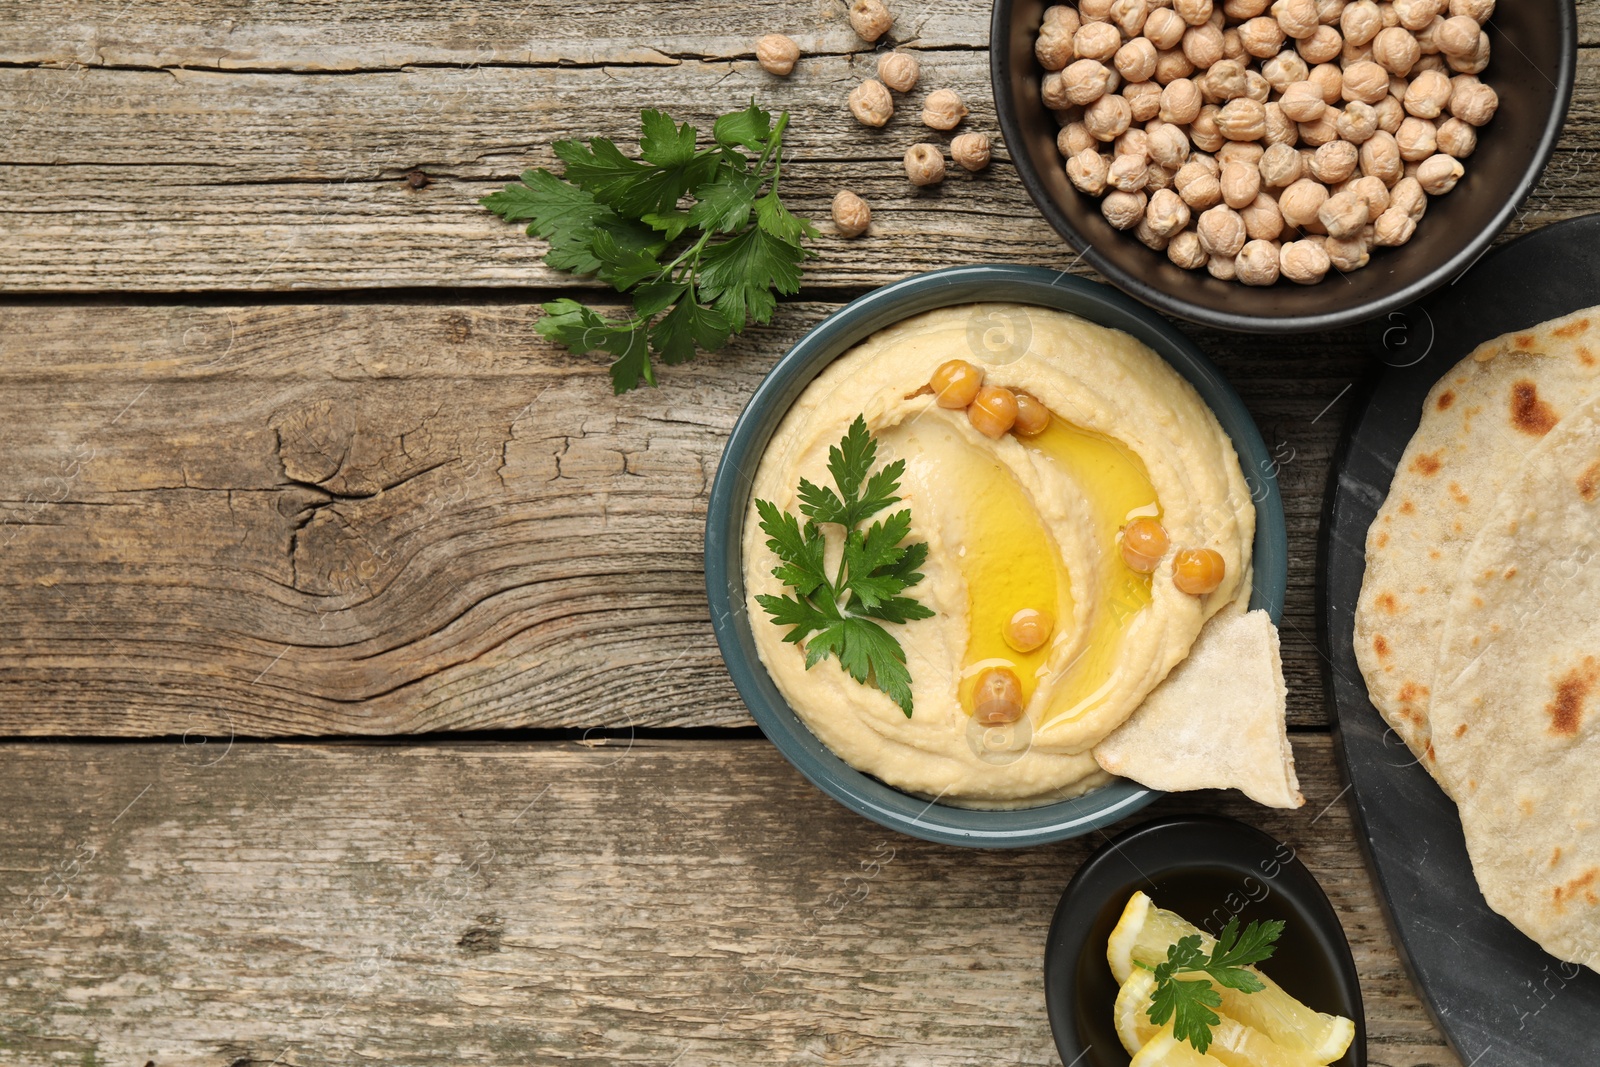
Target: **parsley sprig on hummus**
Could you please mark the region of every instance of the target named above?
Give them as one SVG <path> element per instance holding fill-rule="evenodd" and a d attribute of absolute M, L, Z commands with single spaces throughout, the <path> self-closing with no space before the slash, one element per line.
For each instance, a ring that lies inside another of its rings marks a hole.
<path fill-rule="evenodd" d="M 826 488 L 801 478 L 799 492 L 804 523 L 766 499 L 755 501 L 768 547 L 783 561 L 772 573 L 794 591 L 792 596 L 760 595 L 757 600 L 776 625 L 793 627 L 784 640 L 805 646 L 807 670 L 832 654 L 856 681 L 884 691 L 910 718 L 913 704 L 904 648 L 880 623 L 900 624 L 932 617 L 934 612 L 903 592 L 923 579 L 918 570 L 929 556 L 926 542 L 903 544 L 910 532 L 911 510 L 901 509 L 863 529 L 867 519 L 900 501 L 897 494 L 906 463 L 900 459 L 871 474 L 878 446 L 859 414 L 838 446 L 830 447 L 828 467 L 836 488 Z M 822 526 L 841 526 L 845 535 L 837 569 L 830 579 L 826 559 L 827 542 Z"/>

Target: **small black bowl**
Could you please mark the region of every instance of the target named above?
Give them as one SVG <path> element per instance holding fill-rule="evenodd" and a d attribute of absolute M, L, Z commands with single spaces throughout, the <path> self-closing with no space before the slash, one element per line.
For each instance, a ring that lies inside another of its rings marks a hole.
<path fill-rule="evenodd" d="M 1364 1011 L 1356 969 L 1340 920 L 1313 875 L 1300 863 L 1292 847 L 1240 822 L 1209 816 L 1179 816 L 1152 821 L 1125 832 L 1097 851 L 1075 874 L 1056 909 L 1045 951 L 1045 995 L 1053 1036 L 1063 1063 L 1075 1067 L 1128 1067 L 1129 1060 L 1114 1026 L 1113 1008 L 1118 988 L 1106 959 L 1107 939 L 1133 893 L 1143 889 L 1158 906 L 1174 912 L 1213 934 L 1220 932 L 1230 916 L 1237 914 L 1241 923 L 1279 918 L 1287 923 L 1274 955 L 1261 968 L 1291 995 L 1316 1010 L 1353 1019 L 1357 1031 L 1349 1050 L 1334 1067 L 1366 1067 Z"/>
<path fill-rule="evenodd" d="M 1223 329 L 1265 333 L 1322 331 L 1368 319 L 1412 303 L 1469 268 L 1508 223 L 1538 182 L 1562 129 L 1574 83 L 1577 16 L 1573 0 L 1504 0 L 1488 23 L 1493 55 L 1484 78 L 1501 96 L 1497 116 L 1480 131 L 1478 150 L 1465 162 L 1466 175 L 1450 194 L 1432 199 L 1413 239 L 1399 249 L 1376 249 L 1368 267 L 1342 276 L 1332 272 L 1319 285 L 1301 286 L 1284 281 L 1267 288 L 1250 288 L 1179 268 L 1126 233 L 1113 229 L 1100 213 L 1098 200 L 1079 193 L 1067 180 L 1056 142 L 1058 122 L 1039 97 L 1042 69 L 1032 51 L 1044 12 L 1053 0 L 995 0 L 991 26 L 991 75 L 999 125 L 1025 188 L 1048 221 L 1091 266 L 1124 291 L 1163 312 Z"/>

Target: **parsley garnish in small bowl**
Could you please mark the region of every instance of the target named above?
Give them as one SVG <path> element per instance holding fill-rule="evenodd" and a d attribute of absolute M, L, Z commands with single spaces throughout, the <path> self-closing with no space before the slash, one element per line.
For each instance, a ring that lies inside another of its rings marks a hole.
<path fill-rule="evenodd" d="M 868 476 L 876 460 L 877 443 L 859 414 L 839 444 L 830 448 L 828 467 L 836 488 L 822 487 L 802 478 L 798 490 L 804 523 L 766 499 L 755 501 L 767 545 L 783 562 L 771 572 L 793 591 L 792 596 L 758 595 L 756 599 L 774 624 L 793 627 L 784 640 L 805 646 L 807 670 L 832 654 L 854 680 L 883 690 L 910 718 L 914 709 L 905 650 L 882 623 L 901 624 L 934 616 L 934 611 L 903 593 L 924 578 L 918 569 L 926 562 L 929 547 L 925 542 L 903 543 L 910 534 L 911 510 L 901 509 L 863 529 L 866 520 L 894 504 L 906 463 L 899 459 Z M 845 533 L 837 571 L 830 577 L 825 560 L 826 540 L 822 526 L 839 525 Z"/>

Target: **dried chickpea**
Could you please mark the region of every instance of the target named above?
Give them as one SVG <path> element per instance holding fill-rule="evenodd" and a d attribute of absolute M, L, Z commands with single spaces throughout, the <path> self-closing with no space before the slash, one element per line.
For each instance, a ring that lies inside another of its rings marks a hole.
<path fill-rule="evenodd" d="M 1420 46 L 1415 36 L 1408 30 L 1401 27 L 1391 27 L 1381 31 L 1373 41 L 1372 60 L 1395 76 L 1407 76 L 1421 56 Z"/>
<path fill-rule="evenodd" d="M 1148 181 L 1148 162 L 1144 155 L 1127 154 L 1115 157 L 1107 171 L 1107 183 L 1111 188 L 1128 193 L 1138 192 L 1144 189 Z"/>
<path fill-rule="evenodd" d="M 1439 51 L 1437 40 L 1438 30 L 1443 26 L 1445 19 L 1439 16 L 1435 16 L 1428 25 L 1415 34 L 1420 53 L 1419 62 L 1421 56 L 1438 55 Z"/>
<path fill-rule="evenodd" d="M 1144 218 L 1149 199 L 1144 192 L 1131 192 L 1112 191 L 1101 202 L 1101 213 L 1113 227 L 1120 230 L 1127 230 L 1136 227 Z"/>
<path fill-rule="evenodd" d="M 894 111 L 893 101 L 887 88 L 880 82 L 875 79 L 868 79 L 856 87 L 849 95 L 848 102 L 851 112 L 860 123 L 872 127 L 882 127 L 889 121 Z"/>
<path fill-rule="evenodd" d="M 1240 22 L 1261 16 L 1266 12 L 1271 0 L 1225 0 L 1223 10 L 1226 17 L 1232 20 Z"/>
<path fill-rule="evenodd" d="M 1449 106 L 1451 115 L 1475 127 L 1482 127 L 1493 117 L 1498 107 L 1498 95 L 1494 89 L 1476 80 L 1464 82 L 1457 79 L 1453 85 Z"/>
<path fill-rule="evenodd" d="M 1165 123 L 1188 125 L 1197 118 L 1203 105 L 1201 91 L 1194 81 L 1186 78 L 1179 78 L 1169 83 L 1162 89 L 1160 101 L 1159 118 Z"/>
<path fill-rule="evenodd" d="M 1310 178 L 1301 178 L 1285 189 L 1279 198 L 1279 208 L 1287 225 L 1297 228 L 1303 228 L 1318 220 L 1318 212 L 1329 197 L 1328 189 Z"/>
<path fill-rule="evenodd" d="M 1418 181 L 1411 176 L 1402 179 L 1390 189 L 1390 209 L 1398 209 L 1409 216 L 1414 221 L 1420 221 L 1427 209 L 1427 195 Z"/>
<path fill-rule="evenodd" d="M 905 154 L 903 162 L 908 179 L 916 186 L 926 186 L 941 183 L 946 175 L 945 162 L 938 146 L 927 143 L 919 143 L 910 147 Z"/>
<path fill-rule="evenodd" d="M 1351 182 L 1349 189 L 1364 199 L 1368 206 L 1369 219 L 1375 219 L 1391 205 L 1391 192 L 1381 179 L 1371 176 L 1363 176 Z"/>
<path fill-rule="evenodd" d="M 1121 95 L 1128 101 L 1133 120 L 1137 122 L 1147 122 L 1158 118 L 1162 86 L 1154 81 L 1144 81 L 1130 84 L 1123 87 Z"/>
<path fill-rule="evenodd" d="M 1192 143 L 1203 151 L 1214 152 L 1220 149 L 1227 139 L 1219 128 L 1218 117 L 1221 110 L 1215 105 L 1204 105 L 1195 120 L 1189 124 L 1189 135 Z"/>
<path fill-rule="evenodd" d="M 1445 20 L 1433 34 L 1434 41 L 1440 52 L 1447 56 L 1462 57 L 1470 56 L 1476 48 L 1482 28 L 1478 21 L 1468 16 L 1456 16 Z"/>
<path fill-rule="evenodd" d="M 1285 244 L 1280 249 L 1280 267 L 1282 277 L 1299 284 L 1314 284 L 1322 280 L 1331 266 L 1331 260 L 1321 240 L 1303 239 Z"/>
<path fill-rule="evenodd" d="M 835 227 L 840 236 L 848 238 L 858 236 L 868 229 L 871 219 L 870 207 L 856 194 L 846 189 L 837 193 L 832 202 L 831 212 Z"/>
<path fill-rule="evenodd" d="M 1214 255 L 1208 257 L 1206 268 L 1213 277 L 1223 281 L 1233 281 L 1237 279 L 1237 271 L 1236 256 L 1220 256 Z"/>
<path fill-rule="evenodd" d="M 1257 71 L 1252 69 L 1245 72 L 1246 88 L 1244 94 L 1248 97 L 1264 104 L 1269 102 L 1273 91 L 1269 82 Z"/>
<path fill-rule="evenodd" d="M 1470 17 L 1481 24 L 1487 21 L 1492 15 L 1495 8 L 1495 0 L 1450 0 L 1448 10 L 1451 16 L 1465 16 Z"/>
<path fill-rule="evenodd" d="M 1278 280 L 1280 272 L 1280 254 L 1278 246 L 1272 240 L 1249 240 L 1235 257 L 1235 271 L 1237 280 L 1245 285 L 1256 286 L 1270 286 Z"/>
<path fill-rule="evenodd" d="M 1239 26 L 1241 42 L 1246 52 L 1256 58 L 1267 59 L 1277 54 L 1281 50 L 1286 39 L 1286 35 L 1275 19 L 1268 17 L 1258 17 L 1250 19 Z"/>
<path fill-rule="evenodd" d="M 1307 79 L 1320 89 L 1325 103 L 1330 106 L 1335 106 L 1342 101 L 1343 76 L 1342 69 L 1338 64 L 1329 62 L 1317 65 L 1309 71 Z"/>
<path fill-rule="evenodd" d="M 1335 131 L 1341 139 L 1358 146 L 1370 138 L 1378 130 L 1377 111 L 1373 106 L 1357 101 L 1347 104 L 1335 122 Z"/>
<path fill-rule="evenodd" d="M 1404 119 L 1405 112 L 1401 101 L 1391 96 L 1387 96 L 1382 100 L 1372 106 L 1376 116 L 1378 129 L 1389 134 L 1395 133 Z"/>
<path fill-rule="evenodd" d="M 1379 7 L 1382 20 L 1382 28 L 1396 26 L 1400 24 L 1399 16 L 1394 7 L 1392 0 L 1380 0 Z"/>
<path fill-rule="evenodd" d="M 1404 165 L 1395 136 L 1381 130 L 1359 148 L 1359 161 L 1362 174 L 1378 177 L 1391 186 L 1403 176 Z"/>
<path fill-rule="evenodd" d="M 1074 47 L 1077 55 L 1102 61 L 1111 59 L 1122 44 L 1121 34 L 1115 27 L 1105 22 L 1090 22 L 1081 26 L 1074 37 Z"/>
<path fill-rule="evenodd" d="M 1101 97 L 1088 106 L 1084 114 L 1084 122 L 1090 133 L 1100 141 L 1112 141 L 1128 128 L 1132 122 L 1131 105 L 1120 95 L 1110 94 Z"/>
<path fill-rule="evenodd" d="M 998 439 L 1010 430 L 1016 421 L 1018 405 L 1015 394 L 1003 387 L 986 385 L 979 388 L 971 403 L 966 408 L 969 421 L 976 430 L 993 439 Z"/>
<path fill-rule="evenodd" d="M 1408 162 L 1416 162 L 1427 158 L 1437 151 L 1436 126 L 1431 120 L 1408 116 L 1394 136 L 1402 159 Z"/>
<path fill-rule="evenodd" d="M 1228 141 L 1215 154 L 1215 158 L 1220 168 L 1232 162 L 1243 162 L 1255 167 L 1266 150 L 1260 142 Z"/>
<path fill-rule="evenodd" d="M 1477 137 L 1475 129 L 1470 125 L 1455 118 L 1450 118 L 1440 124 L 1436 133 L 1436 139 L 1438 150 L 1458 159 L 1468 158 L 1475 151 Z"/>
<path fill-rule="evenodd" d="M 1358 45 L 1346 39 L 1341 50 L 1340 61 L 1344 66 L 1356 62 L 1372 59 L 1372 46 L 1370 42 Z"/>
<path fill-rule="evenodd" d="M 1045 9 L 1042 20 L 1045 25 L 1059 23 L 1066 24 L 1074 31 L 1082 22 L 1077 8 L 1069 4 L 1055 4 Z"/>
<path fill-rule="evenodd" d="M 800 55 L 798 45 L 789 36 L 774 33 L 766 35 L 758 40 L 755 51 L 758 62 L 763 69 L 775 75 L 786 76 L 791 73 Z"/>
<path fill-rule="evenodd" d="M 1437 0 L 1393 0 L 1392 6 L 1401 27 L 1413 32 L 1422 29 L 1438 15 L 1443 5 Z"/>
<path fill-rule="evenodd" d="M 1077 17 L 1075 11 L 1071 23 L 1064 18 L 1045 20 L 1035 44 L 1035 55 L 1042 67 L 1047 70 L 1060 70 L 1076 57 L 1074 36 L 1078 28 Z M 883 75 L 883 59 L 879 60 L 880 79 Z M 885 55 L 901 55 L 904 53 L 888 53 Z"/>
<path fill-rule="evenodd" d="M 1151 7 L 1146 0 L 1114 0 L 1109 12 L 1109 21 L 1126 37 L 1135 37 L 1140 34 Z"/>
<path fill-rule="evenodd" d="M 1206 102 L 1219 104 L 1246 96 L 1248 82 L 1243 65 L 1236 61 L 1225 59 L 1217 62 L 1196 81 Z"/>
<path fill-rule="evenodd" d="M 1303 58 L 1293 51 L 1284 51 L 1262 64 L 1261 72 L 1273 89 L 1282 92 L 1292 83 L 1305 80 L 1309 77 L 1310 68 Z"/>
<path fill-rule="evenodd" d="M 969 172 L 981 171 L 989 165 L 991 157 L 991 147 L 988 135 L 981 133 L 965 133 L 952 139 L 950 146 L 952 160 Z"/>
<path fill-rule="evenodd" d="M 1203 247 L 1212 256 L 1236 256 L 1247 239 L 1244 222 L 1239 213 L 1223 203 L 1204 211 L 1196 221 L 1196 231 Z"/>
<path fill-rule="evenodd" d="M 1327 106 L 1320 89 L 1312 81 L 1307 80 L 1290 84 L 1284 91 L 1278 102 L 1286 116 L 1296 122 L 1313 122 L 1321 117 Z"/>
<path fill-rule="evenodd" d="M 1347 238 L 1328 237 L 1324 242 L 1324 249 L 1329 257 L 1331 267 L 1340 271 L 1349 272 L 1363 268 L 1370 262 L 1370 251 L 1373 241 L 1372 235 L 1374 228 L 1371 224 L 1365 226 L 1357 233 Z"/>
<path fill-rule="evenodd" d="M 1192 159 L 1175 174 L 1174 186 L 1186 204 L 1194 211 L 1203 211 L 1221 203 L 1222 193 L 1219 178 L 1201 162 Z"/>
<path fill-rule="evenodd" d="M 1240 161 L 1232 161 L 1224 164 L 1220 180 L 1224 203 L 1228 207 L 1237 211 L 1245 208 L 1254 203 L 1261 190 L 1261 174 L 1257 166 Z"/>
<path fill-rule="evenodd" d="M 1343 239 L 1359 233 L 1369 221 L 1369 208 L 1366 200 L 1353 190 L 1345 190 L 1329 197 L 1318 210 L 1317 217 L 1330 236 Z"/>
<path fill-rule="evenodd" d="M 1425 119 L 1436 119 L 1449 103 L 1453 88 L 1448 77 L 1438 71 L 1423 71 L 1412 78 L 1402 99 L 1403 106 L 1410 115 Z"/>
<path fill-rule="evenodd" d="M 1319 21 L 1324 25 L 1337 25 L 1340 21 L 1347 0 L 1316 0 L 1319 14 Z"/>
<path fill-rule="evenodd" d="M 1077 6 L 1080 15 L 1083 21 L 1108 21 L 1113 0 L 1080 0 Z"/>
<path fill-rule="evenodd" d="M 1237 26 L 1230 26 L 1223 29 L 1223 58 L 1242 62 L 1246 61 L 1248 54 L 1244 46 L 1243 39 Z"/>
<path fill-rule="evenodd" d="M 1228 140 L 1251 141 L 1260 139 L 1265 134 L 1265 110 L 1263 105 L 1248 98 L 1238 98 L 1230 101 L 1222 107 L 1216 118 L 1218 131 Z"/>
<path fill-rule="evenodd" d="M 1359 161 L 1359 150 L 1357 146 L 1342 140 L 1333 140 L 1316 149 L 1309 168 L 1312 177 L 1327 186 L 1346 181 L 1353 176 Z"/>
<path fill-rule="evenodd" d="M 1195 72 L 1194 65 L 1180 49 L 1160 50 L 1154 80 L 1160 84 L 1165 85 L 1176 79 L 1187 78 Z"/>
<path fill-rule="evenodd" d="M 1341 56 L 1343 49 L 1343 39 L 1337 30 L 1330 26 L 1321 25 L 1311 36 L 1299 39 L 1295 48 L 1310 64 L 1321 64 L 1336 60 Z"/>
<path fill-rule="evenodd" d="M 1192 217 L 1188 206 L 1172 189 L 1161 189 L 1151 195 L 1146 208 L 1145 222 L 1154 233 L 1168 239 L 1175 236 L 1187 227 Z"/>
<path fill-rule="evenodd" d="M 1300 140 L 1308 148 L 1315 149 L 1339 139 L 1337 126 L 1338 120 L 1342 113 L 1339 109 L 1330 106 L 1316 122 L 1297 124 Z"/>
<path fill-rule="evenodd" d="M 887 52 L 880 55 L 877 65 L 878 79 L 892 90 L 902 93 L 910 92 L 918 82 L 920 71 L 920 61 L 913 55 L 903 52 Z M 1063 61 L 1062 66 L 1071 56 L 1067 56 Z M 1061 69 L 1058 67 L 1046 69 Z"/>
<path fill-rule="evenodd" d="M 1320 17 L 1314 0 L 1276 0 L 1271 7 L 1272 14 L 1286 35 L 1297 40 L 1311 36 L 1320 25 Z"/>
<path fill-rule="evenodd" d="M 1444 57 L 1437 53 L 1430 54 L 1424 48 L 1424 53 L 1413 68 L 1412 76 L 1425 71 L 1432 71 L 1444 73 L 1448 76 L 1451 72 L 1448 64 Z"/>
<path fill-rule="evenodd" d="M 1223 59 L 1222 31 L 1211 25 L 1207 24 L 1199 26 L 1192 26 L 1185 32 L 1181 45 L 1183 54 L 1196 68 L 1204 70 Z"/>
<path fill-rule="evenodd" d="M 938 365 L 930 379 L 929 386 L 933 392 L 937 406 L 951 410 L 962 410 L 972 403 L 984 381 L 984 370 L 965 360 L 953 359 Z"/>
<path fill-rule="evenodd" d="M 1074 106 L 1068 95 L 1068 84 L 1064 71 L 1052 71 L 1046 73 L 1041 80 L 1041 99 L 1045 106 L 1053 110 L 1060 118 Z"/>
<path fill-rule="evenodd" d="M 1469 56 L 1446 56 L 1448 66 L 1452 71 L 1476 75 L 1487 67 L 1490 56 L 1490 41 L 1487 33 L 1480 32 L 1476 48 Z"/>
<path fill-rule="evenodd" d="M 1177 47 L 1180 43 L 1188 25 L 1177 12 L 1170 8 L 1162 8 L 1158 7 L 1148 15 L 1143 28 L 1143 35 L 1159 50 L 1169 50 Z"/>
<path fill-rule="evenodd" d="M 1092 136 L 1082 122 L 1078 121 L 1062 127 L 1057 136 L 1057 147 L 1064 158 L 1068 159 L 1080 152 L 1098 145 L 1098 141 Z"/>
<path fill-rule="evenodd" d="M 1267 146 L 1283 145 L 1292 146 L 1299 142 L 1299 125 L 1288 118 L 1277 101 L 1265 104 L 1265 129 L 1263 140 Z"/>
<path fill-rule="evenodd" d="M 1199 26 L 1207 23 L 1214 13 L 1213 0 L 1174 0 L 1172 6 L 1174 11 L 1191 26 Z"/>
<path fill-rule="evenodd" d="M 1136 155 L 1142 160 L 1149 160 L 1149 133 L 1144 129 L 1137 127 L 1131 127 L 1112 142 L 1112 158 L 1124 155 Z"/>
<path fill-rule="evenodd" d="M 1417 225 L 1416 220 L 1399 208 L 1391 206 L 1374 221 L 1374 241 L 1376 245 L 1386 247 L 1397 247 L 1409 241 L 1414 234 Z"/>
<path fill-rule="evenodd" d="M 1300 155 L 1292 146 L 1285 144 L 1276 144 L 1267 148 L 1258 166 L 1261 173 L 1263 182 L 1267 187 L 1277 189 L 1285 188 L 1301 178 L 1305 172 Z"/>
<path fill-rule="evenodd" d="M 1343 69 L 1341 94 L 1344 100 L 1376 104 L 1389 95 L 1389 72 L 1379 64 L 1369 60 L 1351 64 Z"/>
<path fill-rule="evenodd" d="M 1158 56 L 1156 47 L 1146 38 L 1136 37 L 1121 46 L 1114 55 L 1114 66 L 1123 79 L 1128 82 L 1144 82 L 1152 78 L 1155 72 Z"/>
<path fill-rule="evenodd" d="M 1171 239 L 1166 250 L 1169 260 L 1181 269 L 1190 270 L 1198 270 L 1206 265 L 1209 257 L 1200 244 L 1198 236 L 1191 229 L 1180 232 Z"/>
<path fill-rule="evenodd" d="M 954 89 L 938 89 L 928 95 L 924 103 L 921 115 L 922 122 L 928 127 L 943 131 L 954 129 L 969 112 Z"/>
<path fill-rule="evenodd" d="M 1111 90 L 1111 70 L 1095 59 L 1079 59 L 1066 67 L 1059 75 L 1063 96 L 1068 103 L 1083 106 L 1089 105 Z"/>
<path fill-rule="evenodd" d="M 1136 239 L 1154 251 L 1164 251 L 1171 238 L 1158 234 L 1151 226 L 1147 217 L 1141 219 L 1134 228 L 1133 234 Z"/>
<path fill-rule="evenodd" d="M 1091 196 L 1098 196 L 1105 192 L 1110 160 L 1096 149 L 1086 149 L 1070 158 L 1066 164 L 1066 173 L 1069 180 L 1079 190 Z"/>
<path fill-rule="evenodd" d="M 892 28 L 893 18 L 883 0 L 852 0 L 848 12 L 848 20 L 858 36 L 869 43 L 875 42 Z"/>
<path fill-rule="evenodd" d="M 1458 160 L 1446 154 L 1438 153 L 1421 162 L 1415 178 L 1428 195 L 1442 195 L 1452 191 L 1464 173 L 1464 167 Z"/>
<path fill-rule="evenodd" d="M 1280 237 L 1284 228 L 1284 222 L 1277 200 L 1262 192 L 1252 204 L 1240 210 L 1240 215 L 1244 222 L 1247 236 L 1251 239 L 1273 241 Z"/>
<path fill-rule="evenodd" d="M 1346 41 L 1359 45 L 1364 45 L 1372 41 L 1383 28 L 1383 19 L 1379 5 L 1372 0 L 1357 0 L 1346 5 L 1341 15 L 1340 23 L 1342 33 Z"/>
<path fill-rule="evenodd" d="M 1167 122 L 1161 122 L 1147 132 L 1147 149 L 1152 159 L 1161 166 L 1176 170 L 1187 162 L 1190 149 L 1188 137 L 1180 126 Z"/>

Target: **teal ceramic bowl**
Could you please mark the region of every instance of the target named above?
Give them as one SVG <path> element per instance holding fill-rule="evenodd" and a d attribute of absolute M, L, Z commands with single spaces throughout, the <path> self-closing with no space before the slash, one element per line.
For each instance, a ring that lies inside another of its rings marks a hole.
<path fill-rule="evenodd" d="M 1234 443 L 1257 510 L 1252 606 L 1280 617 L 1286 582 L 1287 548 L 1282 503 L 1273 473 L 1276 469 L 1252 417 L 1217 369 L 1190 341 L 1156 313 L 1111 288 L 1056 271 L 1015 265 L 989 265 L 954 268 L 917 275 L 870 292 L 825 319 L 795 344 L 760 384 L 732 431 L 712 487 L 705 539 L 705 571 L 713 628 L 732 679 L 760 728 L 805 778 L 851 810 L 888 828 L 930 841 L 980 847 L 1023 847 L 1069 838 L 1109 825 L 1149 805 L 1159 794 L 1122 779 L 1075 799 L 1032 808 L 994 811 L 957 808 L 904 793 L 850 767 L 817 739 L 787 704 L 760 661 L 745 606 L 741 547 L 753 476 L 766 445 L 794 401 L 824 367 L 872 333 L 915 314 L 946 306 L 985 301 L 1020 303 L 1061 310 L 1133 335 L 1171 363 L 1201 393 Z"/>

